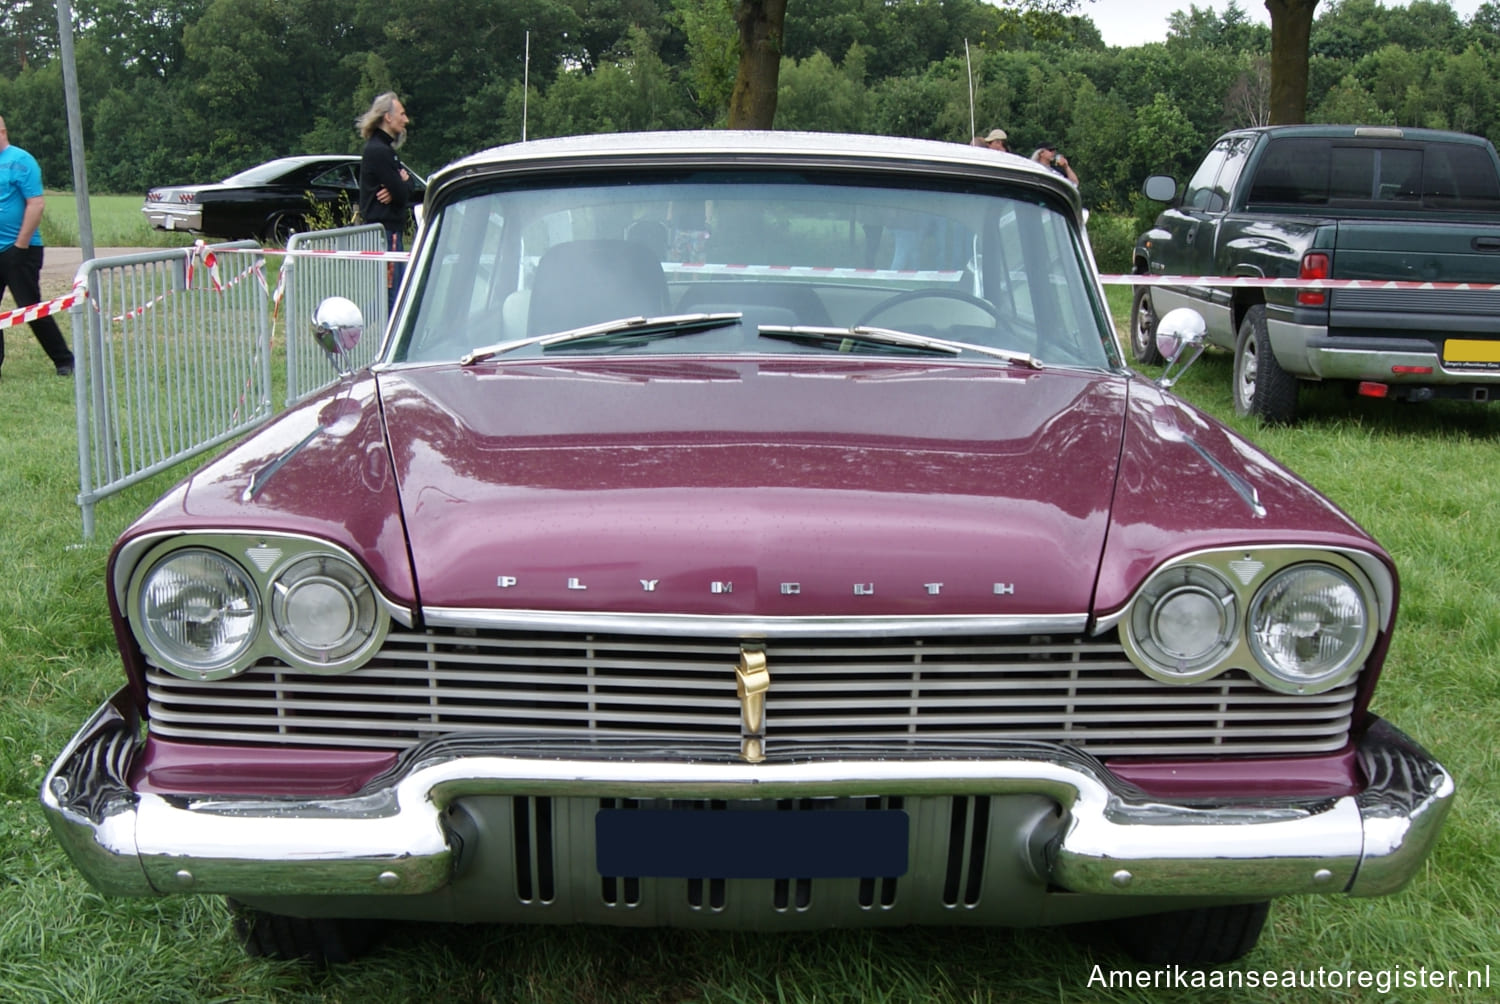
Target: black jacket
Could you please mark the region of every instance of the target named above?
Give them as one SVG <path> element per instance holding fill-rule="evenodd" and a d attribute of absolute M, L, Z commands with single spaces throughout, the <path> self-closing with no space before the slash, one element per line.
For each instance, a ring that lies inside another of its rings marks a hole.
<path fill-rule="evenodd" d="M 402 180 L 401 171 L 404 167 L 397 156 L 390 137 L 377 127 L 363 148 L 360 176 L 359 213 L 364 222 L 384 224 L 389 227 L 404 228 L 409 220 L 412 191 L 410 180 Z M 382 187 L 387 188 L 392 197 L 390 203 L 380 203 L 375 194 Z"/>

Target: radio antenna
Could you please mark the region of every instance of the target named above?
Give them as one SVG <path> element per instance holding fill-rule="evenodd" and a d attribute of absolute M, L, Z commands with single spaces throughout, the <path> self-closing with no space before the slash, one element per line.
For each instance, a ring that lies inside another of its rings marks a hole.
<path fill-rule="evenodd" d="M 972 68 L 968 38 L 964 40 L 968 80 L 968 89 L 971 129 L 970 134 L 970 139 L 977 135 L 975 117 L 974 90 Z"/>

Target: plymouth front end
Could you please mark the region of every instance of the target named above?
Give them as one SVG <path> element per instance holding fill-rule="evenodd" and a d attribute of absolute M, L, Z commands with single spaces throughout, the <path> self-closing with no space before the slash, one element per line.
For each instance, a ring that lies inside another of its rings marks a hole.
<path fill-rule="evenodd" d="M 1083 237 L 1075 189 L 1025 161 L 952 145 L 846 137 L 717 133 L 577 138 L 503 148 L 454 164 L 433 179 L 426 224 L 378 364 L 288 412 L 171 491 L 118 541 L 108 579 L 127 681 L 60 754 L 41 790 L 55 833 L 93 883 L 110 894 L 222 893 L 239 902 L 252 948 L 329 958 L 327 919 L 619 924 L 774 929 L 916 924 L 1048 925 L 1110 920 L 1140 957 L 1221 963 L 1250 949 L 1272 898 L 1299 893 L 1389 894 L 1407 884 L 1433 846 L 1454 788 L 1440 764 L 1367 708 L 1394 628 L 1399 589 L 1390 557 L 1334 505 L 1243 439 L 1125 368 Z M 302 935 L 268 948 L 267 919 Z"/>

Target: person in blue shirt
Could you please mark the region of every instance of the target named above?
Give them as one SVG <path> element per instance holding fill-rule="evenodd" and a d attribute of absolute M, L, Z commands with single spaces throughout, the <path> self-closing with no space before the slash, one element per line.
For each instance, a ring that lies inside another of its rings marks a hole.
<path fill-rule="evenodd" d="M 4 119 L 0 117 L 0 296 L 8 288 L 18 308 L 31 306 L 41 300 L 40 279 L 43 262 L 43 245 L 39 228 L 45 205 L 40 167 L 35 158 L 26 151 L 10 143 Z M 74 368 L 74 358 L 54 318 L 47 315 L 29 323 L 33 333 L 50 358 L 58 376 L 72 376 Z M 3 328 L 0 328 L 0 365 L 4 359 Z"/>

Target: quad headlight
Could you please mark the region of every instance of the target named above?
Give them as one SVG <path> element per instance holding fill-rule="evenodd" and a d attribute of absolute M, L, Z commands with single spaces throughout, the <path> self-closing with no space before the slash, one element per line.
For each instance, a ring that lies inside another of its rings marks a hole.
<path fill-rule="evenodd" d="M 1247 551 L 1211 551 L 1180 557 L 1157 570 L 1139 590 L 1119 619 L 1125 651 L 1145 674 L 1169 684 L 1205 681 L 1231 668 L 1241 668 L 1270 690 L 1315 695 L 1343 684 L 1361 668 L 1393 606 L 1394 583 L 1387 569 L 1370 554 L 1271 546 Z"/>
<path fill-rule="evenodd" d="M 1238 600 L 1231 586 L 1218 574 L 1206 566 L 1184 564 L 1154 577 L 1131 607 L 1130 634 L 1138 640 L 1142 652 L 1163 675 L 1180 680 L 1200 679 L 1213 672 L 1234 643 L 1238 633 Z"/>
<path fill-rule="evenodd" d="M 334 555 L 319 554 L 300 559 L 278 572 L 271 585 L 271 606 L 274 635 L 285 647 L 304 660 L 320 667 L 335 668 L 360 654 L 375 640 L 379 611 L 372 586 L 358 567 Z"/>
<path fill-rule="evenodd" d="M 121 558 L 139 557 L 129 578 L 121 580 L 124 603 L 140 645 L 152 664 L 190 680 L 215 680 L 239 674 L 260 659 L 274 659 L 313 673 L 344 673 L 360 666 L 386 637 L 392 615 L 405 613 L 384 600 L 360 564 L 340 548 L 308 538 L 204 533 L 137 544 Z"/>
<path fill-rule="evenodd" d="M 190 676 L 207 679 L 231 674 L 239 658 L 250 649 L 259 631 L 262 607 L 256 586 L 241 566 L 217 551 L 193 547 L 174 551 L 153 564 L 143 578 L 139 592 L 139 621 L 142 641 L 169 665 L 181 666 Z"/>
<path fill-rule="evenodd" d="M 1371 633 L 1369 612 L 1357 584 L 1346 574 L 1333 566 L 1309 563 L 1289 567 L 1275 574 L 1257 591 L 1249 612 L 1249 644 L 1257 662 L 1275 677 L 1301 690 L 1340 677 L 1360 658 Z"/>

